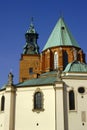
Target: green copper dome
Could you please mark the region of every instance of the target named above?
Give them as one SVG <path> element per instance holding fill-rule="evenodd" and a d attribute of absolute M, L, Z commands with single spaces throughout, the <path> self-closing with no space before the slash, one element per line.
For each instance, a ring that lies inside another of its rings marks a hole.
<path fill-rule="evenodd" d="M 49 48 L 59 46 L 72 46 L 80 48 L 78 44 L 72 35 L 64 21 L 63 18 L 60 18 L 53 30 L 45 46 L 44 45 L 43 51 Z"/>
<path fill-rule="evenodd" d="M 87 74 L 87 64 L 79 62 L 80 61 L 75 61 L 73 62 L 68 64 L 65 69 L 64 72 L 86 72 Z"/>

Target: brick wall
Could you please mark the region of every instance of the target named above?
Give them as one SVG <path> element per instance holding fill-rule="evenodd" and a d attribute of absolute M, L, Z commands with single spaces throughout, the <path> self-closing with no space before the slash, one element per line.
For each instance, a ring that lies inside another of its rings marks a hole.
<path fill-rule="evenodd" d="M 38 74 L 46 72 L 53 70 L 54 70 L 54 53 L 57 52 L 58 54 L 58 67 L 62 70 L 64 70 L 67 64 L 73 61 L 74 61 L 74 50 L 78 51 L 77 52 L 77 60 L 79 60 L 81 62 L 85 62 L 85 56 L 83 52 L 80 48 L 73 47 L 71 46 L 72 47 L 68 46 L 70 47 L 66 46 L 67 47 L 62 46 L 60 47 L 56 47 L 48 49 L 43 52 L 39 55 L 21 55 L 20 65 L 19 80 L 21 82 L 22 82 L 28 79 L 37 78 Z M 30 72 L 31 71 L 33 72 Z"/>
<path fill-rule="evenodd" d="M 20 82 L 24 82 L 22 81 L 33 78 L 36 78 L 37 76 L 40 72 L 40 55 L 23 55 L 21 56 L 20 65 L 19 79 Z M 31 71 L 33 72 L 30 72 Z"/>

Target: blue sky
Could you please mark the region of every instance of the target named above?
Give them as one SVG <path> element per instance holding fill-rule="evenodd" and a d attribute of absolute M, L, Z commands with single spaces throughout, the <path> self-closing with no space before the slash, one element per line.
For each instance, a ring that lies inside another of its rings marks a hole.
<path fill-rule="evenodd" d="M 51 32 L 60 16 L 63 15 L 65 21 L 72 33 L 74 37 L 80 46 L 86 54 L 87 57 L 87 54 L 87 7 L 87 2 L 86 0 L 82 1 L 84 0 L 1 0 L 0 3 L 0 86 L 1 86 L 7 83 L 8 78 L 8 74 L 11 70 L 14 75 L 14 83 L 17 83 L 19 78 L 19 63 L 22 51 L 23 51 L 23 47 L 25 43 L 25 36 L 24 36 L 29 27 L 30 23 L 31 17 L 34 17 L 34 24 L 36 29 L 39 34 L 38 44 L 40 47 L 40 51 L 43 48 Z"/>

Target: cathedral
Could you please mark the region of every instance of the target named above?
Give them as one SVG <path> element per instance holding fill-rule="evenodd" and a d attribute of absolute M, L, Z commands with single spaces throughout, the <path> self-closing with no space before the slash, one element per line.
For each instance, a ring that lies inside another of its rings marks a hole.
<path fill-rule="evenodd" d="M 85 59 L 85 54 L 76 41 L 73 36 L 67 25 L 61 16 L 52 31 L 41 53 L 39 52 L 38 39 L 38 34 L 34 26 L 33 22 L 31 22 L 29 28 L 25 34 L 25 42 L 22 53 L 20 57 L 19 68 L 19 84 L 14 84 L 13 79 L 14 75 L 10 72 L 8 75 L 8 80 L 7 84 L 1 87 L 0 92 L 0 130 L 57 130 L 87 130 L 87 65 Z"/>

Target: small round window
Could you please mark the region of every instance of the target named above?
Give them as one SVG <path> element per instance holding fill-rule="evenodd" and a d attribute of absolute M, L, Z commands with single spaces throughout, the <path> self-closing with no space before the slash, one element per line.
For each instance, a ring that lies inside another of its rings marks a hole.
<path fill-rule="evenodd" d="M 83 87 L 79 87 L 78 90 L 79 93 L 85 93 L 85 88 Z"/>

